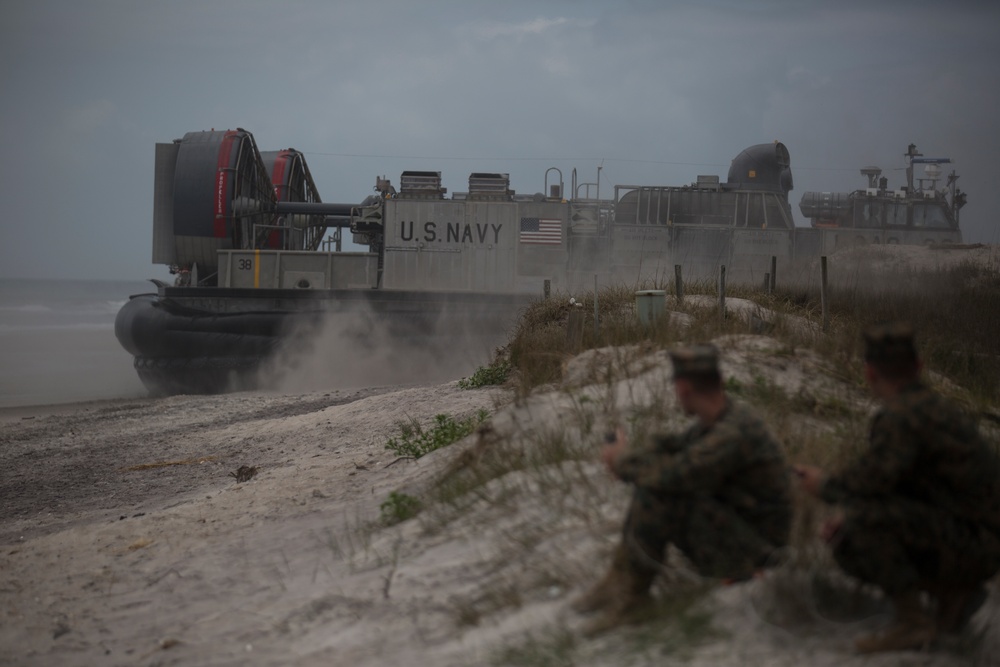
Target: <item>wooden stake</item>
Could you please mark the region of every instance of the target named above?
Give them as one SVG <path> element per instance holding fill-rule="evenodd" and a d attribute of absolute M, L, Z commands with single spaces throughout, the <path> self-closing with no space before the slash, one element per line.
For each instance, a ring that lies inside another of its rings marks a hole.
<path fill-rule="evenodd" d="M 828 302 L 827 293 L 828 283 L 827 256 L 821 256 L 821 299 L 822 321 L 822 331 L 827 333 L 828 325 Z"/>
<path fill-rule="evenodd" d="M 595 273 L 594 282 L 595 287 L 594 292 L 594 326 L 595 344 L 599 337 L 599 320 L 598 297 L 598 275 Z"/>
<path fill-rule="evenodd" d="M 720 265 L 719 282 L 719 306 L 720 320 L 724 321 L 726 316 L 725 303 L 726 273 L 726 269 L 725 265 Z"/>

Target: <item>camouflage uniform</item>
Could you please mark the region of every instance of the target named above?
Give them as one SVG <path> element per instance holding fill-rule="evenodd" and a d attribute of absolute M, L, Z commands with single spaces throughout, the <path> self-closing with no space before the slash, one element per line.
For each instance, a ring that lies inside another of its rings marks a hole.
<path fill-rule="evenodd" d="M 969 586 L 985 581 L 1000 569 L 1000 462 L 980 437 L 973 421 L 935 392 L 917 380 L 887 402 L 872 420 L 869 449 L 841 473 L 829 477 L 820 490 L 823 500 L 844 506 L 845 520 L 834 540 L 833 555 L 844 570 L 864 581 L 879 585 L 889 596 L 925 588 L 930 584 Z"/>
<path fill-rule="evenodd" d="M 788 468 L 781 450 L 762 421 L 745 406 L 728 398 L 725 410 L 711 426 L 694 425 L 679 436 L 654 438 L 652 448 L 619 456 L 613 470 L 622 480 L 636 485 L 623 530 L 624 553 L 632 570 L 654 575 L 670 542 L 682 551 L 703 576 L 739 579 L 748 578 L 771 558 L 775 549 L 787 544 L 792 514 Z"/>
<path fill-rule="evenodd" d="M 724 397 L 718 366 L 718 351 L 712 346 L 696 346 L 670 352 L 676 380 L 685 379 L 685 385 L 677 385 L 683 408 L 698 413 L 697 405 L 709 405 L 714 418 L 707 424 L 701 420 L 680 435 L 654 438 L 649 448 L 607 455 L 605 461 L 619 478 L 635 487 L 623 530 L 622 540 L 604 577 L 571 605 L 580 614 L 601 610 L 604 614 L 583 627 L 584 636 L 593 636 L 622 624 L 642 621 L 651 610 L 650 585 L 660 569 L 669 542 L 680 549 L 704 576 L 744 580 L 769 561 L 775 549 L 787 544 L 791 521 L 790 480 L 783 453 L 762 422 L 747 408 Z"/>

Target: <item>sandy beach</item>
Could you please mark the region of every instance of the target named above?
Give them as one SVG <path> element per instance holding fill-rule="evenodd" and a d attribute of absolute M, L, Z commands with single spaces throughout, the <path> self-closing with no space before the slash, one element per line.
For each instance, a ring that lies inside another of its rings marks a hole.
<path fill-rule="evenodd" d="M 491 406 L 490 392 L 461 392 L 453 384 L 433 387 L 383 388 L 289 396 L 246 394 L 145 399 L 5 410 L 2 416 L 2 502 L 0 598 L 3 610 L 0 664 L 162 664 L 163 657 L 191 664 L 292 664 L 323 647 L 306 643 L 288 654 L 300 633 L 326 611 L 347 617 L 381 599 L 379 576 L 353 576 L 342 548 L 329 540 L 345 541 L 366 522 L 374 520 L 388 491 L 427 470 L 423 462 L 399 461 L 383 445 L 398 420 L 446 408 L 467 412 Z M 258 468 L 257 476 L 240 484 L 229 474 L 244 465 Z M 326 640 L 336 646 L 335 631 Z"/>
<path fill-rule="evenodd" d="M 520 448 L 526 460 L 550 443 L 588 438 L 572 424 L 597 423 L 605 411 L 669 401 L 669 366 L 663 353 L 624 361 L 636 372 L 626 381 L 593 384 L 594 369 L 623 361 L 620 351 L 581 354 L 567 369 L 567 383 L 518 402 L 503 389 L 462 390 L 456 382 L 290 394 L 240 393 L 221 396 L 176 396 L 4 410 L 0 416 L 0 665 L 445 665 L 522 664 L 863 665 L 992 665 L 997 663 L 1000 604 L 997 588 L 973 622 L 979 639 L 958 638 L 932 650 L 859 658 L 850 653 L 850 638 L 887 620 L 884 608 L 873 607 L 860 615 L 835 618 L 818 608 L 800 574 L 780 567 L 760 580 L 730 586 L 698 581 L 679 564 L 660 586 L 667 597 L 683 590 L 693 600 L 671 620 L 586 641 L 567 603 L 599 574 L 614 543 L 628 494 L 594 463 L 533 464 L 483 485 L 477 492 L 392 526 L 379 521 L 382 504 L 395 492 L 421 496 L 447 470 L 473 469 L 496 447 Z M 418 459 L 399 457 L 384 445 L 410 419 L 428 425 L 436 414 L 469 417 L 482 409 L 493 415 L 481 432 Z M 821 384 L 850 400 L 865 401 L 856 387 L 831 387 L 804 352 L 777 365 L 755 363 L 752 368 L 817 391 Z M 767 351 L 770 339 L 750 336 L 724 343 L 727 373 L 748 378 L 748 359 Z M 250 481 L 238 482 L 234 474 L 242 465 L 257 468 Z"/>

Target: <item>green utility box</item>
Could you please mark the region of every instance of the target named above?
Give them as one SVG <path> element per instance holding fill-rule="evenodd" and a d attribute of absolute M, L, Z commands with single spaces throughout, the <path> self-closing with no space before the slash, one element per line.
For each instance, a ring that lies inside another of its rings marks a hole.
<path fill-rule="evenodd" d="M 650 325 L 661 317 L 665 311 L 665 306 L 666 292 L 663 290 L 644 290 L 636 292 L 636 312 L 640 321 L 644 325 Z"/>

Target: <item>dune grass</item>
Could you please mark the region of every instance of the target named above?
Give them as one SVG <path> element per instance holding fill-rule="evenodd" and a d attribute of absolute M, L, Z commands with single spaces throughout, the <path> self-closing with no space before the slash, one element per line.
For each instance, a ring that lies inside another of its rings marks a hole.
<path fill-rule="evenodd" d="M 918 342 L 926 367 L 964 388 L 982 405 L 1000 403 L 1000 267 L 969 264 L 948 269 L 918 272 L 901 269 L 884 273 L 876 280 L 832 287 L 828 294 L 829 326 L 824 336 L 790 327 L 778 326 L 767 331 L 792 346 L 810 346 L 855 379 L 861 379 L 862 331 L 872 324 L 899 320 L 911 322 L 917 330 Z M 667 347 L 684 342 L 709 340 L 725 333 L 749 333 L 749 322 L 737 317 L 720 318 L 718 308 L 702 299 L 671 300 L 670 308 L 691 317 L 686 327 L 671 326 L 667 317 L 645 327 L 635 314 L 635 286 L 611 286 L 598 291 L 598 327 L 594 326 L 594 292 L 575 295 L 584 319 L 581 349 L 638 344 Z M 567 324 L 572 307 L 568 295 L 558 294 L 530 306 L 521 318 L 506 349 L 520 395 L 525 395 L 538 386 L 558 381 L 567 355 Z M 727 298 L 750 298 L 773 314 L 775 319 L 791 316 L 821 325 L 821 302 L 818 288 L 780 287 L 771 295 L 756 287 L 738 285 L 727 287 Z M 684 284 L 684 295 L 717 297 L 717 287 L 711 280 Z"/>
<path fill-rule="evenodd" d="M 491 439 L 488 419 L 418 499 L 396 495 L 382 509 L 392 523 L 416 517 L 426 532 L 437 533 L 463 521 L 509 521 L 507 548 L 477 595 L 456 606 L 456 627 L 478 626 L 488 617 L 522 607 L 542 585 L 565 591 L 594 576 L 592 558 L 562 553 L 555 562 L 543 546 L 564 536 L 588 534 L 595 543 L 615 538 L 626 499 L 619 485 L 610 484 L 595 461 L 601 435 L 609 420 L 624 419 L 635 441 L 664 425 L 676 428 L 683 419 L 672 406 L 669 383 L 649 391 L 624 414 L 615 414 L 612 397 L 630 373 L 644 374 L 650 366 L 635 363 L 677 345 L 763 332 L 775 343 L 746 365 L 749 370 L 727 379 L 726 390 L 760 410 L 791 460 L 838 468 L 864 448 L 872 406 L 864 384 L 861 331 L 871 323 L 907 320 L 917 327 L 918 344 L 933 383 L 992 423 L 1000 412 L 1000 271 L 995 267 L 963 265 L 945 271 L 885 273 L 880 281 L 837 286 L 828 293 L 828 327 L 822 332 L 820 295 L 816 289 L 790 286 L 770 295 L 755 287 L 731 286 L 727 296 L 752 300 L 758 306 L 748 314 L 731 312 L 721 319 L 712 282 L 686 284 L 682 302 L 670 297 L 666 314 L 651 323 L 641 324 L 635 312 L 635 286 L 609 286 L 597 293 L 598 321 L 594 323 L 594 293 L 574 294 L 578 307 L 563 293 L 533 304 L 524 313 L 510 339 L 488 368 L 469 381 L 476 387 L 502 382 L 511 389 L 515 407 L 529 405 L 543 394 L 560 405 L 561 422 L 522 429 L 517 439 Z M 830 510 L 813 499 L 797 496 L 791 548 L 785 558 L 784 577 L 770 583 L 768 613 L 780 618 L 795 615 L 795 603 L 835 606 L 844 601 L 872 601 L 834 575 L 837 569 L 816 536 L 818 525 Z M 493 664 L 577 665 L 589 650 L 561 626 L 506 643 L 493 657 Z M 654 642 L 660 651 L 669 636 L 673 654 L 683 655 L 715 633 L 710 609 L 693 605 L 672 616 L 673 630 L 659 633 Z M 780 380 L 781 368 L 808 366 L 806 372 L 827 377 L 834 391 L 790 392 Z M 567 369 L 588 350 L 608 350 L 584 381 L 566 384 Z M 575 339 L 568 330 L 571 316 L 583 319 Z M 646 650 L 636 634 L 629 640 L 640 655 Z M 816 581 L 830 589 L 820 601 Z M 797 595 L 782 594 L 782 586 L 794 588 Z M 996 428 L 987 437 L 998 447 Z"/>

